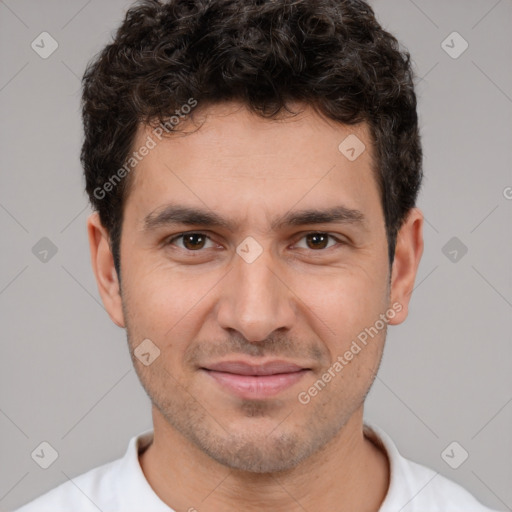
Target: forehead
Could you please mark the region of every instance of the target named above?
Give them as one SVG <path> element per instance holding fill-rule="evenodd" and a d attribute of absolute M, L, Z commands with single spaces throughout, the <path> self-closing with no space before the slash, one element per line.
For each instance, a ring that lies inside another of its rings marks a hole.
<path fill-rule="evenodd" d="M 372 146 L 368 128 L 365 124 L 347 126 L 327 119 L 305 105 L 297 116 L 282 116 L 276 119 L 264 118 L 235 103 L 213 105 L 204 109 L 197 108 L 192 117 L 181 121 L 177 132 L 159 139 L 153 127 L 141 124 L 134 142 L 133 150 L 149 144 L 153 148 L 138 162 L 133 174 L 127 204 L 135 199 L 139 208 L 153 208 L 179 196 L 182 201 L 211 208 L 242 209 L 255 200 L 267 207 L 291 207 L 293 202 L 324 199 L 333 203 L 339 198 L 348 207 L 359 208 L 361 202 L 380 201 L 373 169 Z"/>

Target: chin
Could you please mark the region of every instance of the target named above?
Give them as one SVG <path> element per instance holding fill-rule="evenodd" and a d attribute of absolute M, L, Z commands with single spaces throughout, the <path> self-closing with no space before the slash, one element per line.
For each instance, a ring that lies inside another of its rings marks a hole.
<path fill-rule="evenodd" d="M 206 453 L 219 463 L 234 470 L 251 473 L 264 474 L 281 472 L 292 469 L 309 456 L 311 450 L 302 445 L 294 437 L 284 436 L 270 440 L 266 435 L 266 441 L 258 440 L 251 441 L 240 439 L 235 443 L 232 439 L 226 440 L 224 445 L 220 443 L 213 447 L 209 446 L 204 447 Z"/>

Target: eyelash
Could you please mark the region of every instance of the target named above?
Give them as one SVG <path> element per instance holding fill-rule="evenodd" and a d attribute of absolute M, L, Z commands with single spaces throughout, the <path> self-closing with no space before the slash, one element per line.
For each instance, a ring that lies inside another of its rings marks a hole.
<path fill-rule="evenodd" d="M 200 235 L 206 238 L 210 241 L 212 241 L 211 237 L 206 234 L 207 233 L 196 231 L 191 231 L 187 232 L 184 232 L 174 236 L 166 241 L 164 245 L 173 245 L 173 242 L 187 235 Z M 299 238 L 298 242 L 310 235 L 318 234 L 327 236 L 338 243 L 335 245 L 343 245 L 347 243 L 332 235 L 326 232 L 318 231 L 312 231 L 306 233 Z M 180 247 L 178 248 L 190 253 L 197 253 L 202 252 L 206 248 L 202 248 L 195 251 Z M 334 247 L 334 245 L 321 249 L 307 249 L 315 252 L 321 252 Z"/>

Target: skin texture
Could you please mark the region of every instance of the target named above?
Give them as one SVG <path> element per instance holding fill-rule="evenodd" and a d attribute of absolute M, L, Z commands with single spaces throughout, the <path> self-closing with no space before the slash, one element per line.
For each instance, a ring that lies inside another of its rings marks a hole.
<path fill-rule="evenodd" d="M 178 511 L 194 509 L 213 511 L 262 510 L 377 511 L 389 485 L 388 461 L 384 453 L 363 435 L 363 404 L 381 360 L 387 328 L 382 328 L 307 405 L 300 402 L 297 394 L 310 388 L 349 348 L 358 335 L 398 304 L 389 325 L 404 322 L 423 248 L 421 211 L 413 208 L 399 232 L 394 262 L 390 274 L 384 218 L 379 193 L 372 169 L 371 142 L 365 125 L 345 126 L 325 119 L 304 104 L 300 115 L 269 121 L 249 112 L 242 104 L 230 103 L 195 110 L 194 117 L 180 126 L 186 133 L 161 140 L 137 166 L 125 207 L 121 243 L 121 291 L 105 231 L 96 213 L 87 220 L 92 262 L 102 300 L 114 323 L 126 329 L 133 362 L 140 379 L 153 404 L 154 442 L 139 459 L 147 480 L 162 500 Z M 202 368 L 215 361 L 236 360 L 260 363 L 275 359 L 284 360 L 308 369 L 297 383 L 270 398 L 242 399 L 221 386 Z M 145 230 L 145 217 L 158 214 L 170 202 L 215 213 L 235 224 L 234 229 L 176 224 Z M 361 212 L 365 221 L 273 226 L 273 220 L 302 209 L 325 209 L 339 205 Z M 349 161 L 337 148 L 349 134 L 355 134 L 367 148 L 355 161 Z M 147 338 L 161 351 L 159 357 L 146 367 L 132 353 Z M 263 251 L 251 264 L 237 254 L 236 248 L 250 235 Z M 188 246 L 178 235 L 184 232 L 205 233 L 209 238 Z M 141 125 L 134 146 L 138 148 L 152 131 Z M 332 234 L 327 244 L 312 241 L 308 233 Z"/>

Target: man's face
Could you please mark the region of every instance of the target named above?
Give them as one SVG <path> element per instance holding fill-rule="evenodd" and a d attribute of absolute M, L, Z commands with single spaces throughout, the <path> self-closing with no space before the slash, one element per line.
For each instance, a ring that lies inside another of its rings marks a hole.
<path fill-rule="evenodd" d="M 360 408 L 370 387 L 381 358 L 386 329 L 379 320 L 391 307 L 389 266 L 385 225 L 377 184 L 371 169 L 371 143 L 365 126 L 351 127 L 326 121 L 307 107 L 299 117 L 267 121 L 234 104 L 210 107 L 204 124 L 195 132 L 159 141 L 137 166 L 132 187 L 125 206 L 121 245 L 123 315 L 132 353 L 145 339 L 151 355 L 157 346 L 160 354 L 149 366 L 132 357 L 140 379 L 162 418 L 195 446 L 219 462 L 233 468 L 257 472 L 277 471 L 292 467 L 327 444 Z M 355 134 L 366 146 L 366 150 L 352 162 L 337 148 L 348 135 Z M 301 214 L 308 210 L 330 214 L 336 209 L 343 214 L 329 220 Z M 208 218 L 190 217 L 193 209 L 223 220 L 223 224 L 211 224 Z M 330 369 L 331 380 L 315 391 L 307 391 Z M 142 147 L 151 131 L 140 130 L 134 148 Z M 356 341 L 360 349 L 349 361 L 344 355 Z M 373 327 L 365 346 L 357 336 Z M 189 208 L 177 215 L 166 208 Z M 266 362 L 263 373 L 275 374 L 255 376 Z M 342 370 L 334 363 L 343 357 Z M 190 133 L 196 126 L 182 124 Z M 298 366 L 280 366 L 276 361 Z"/>

